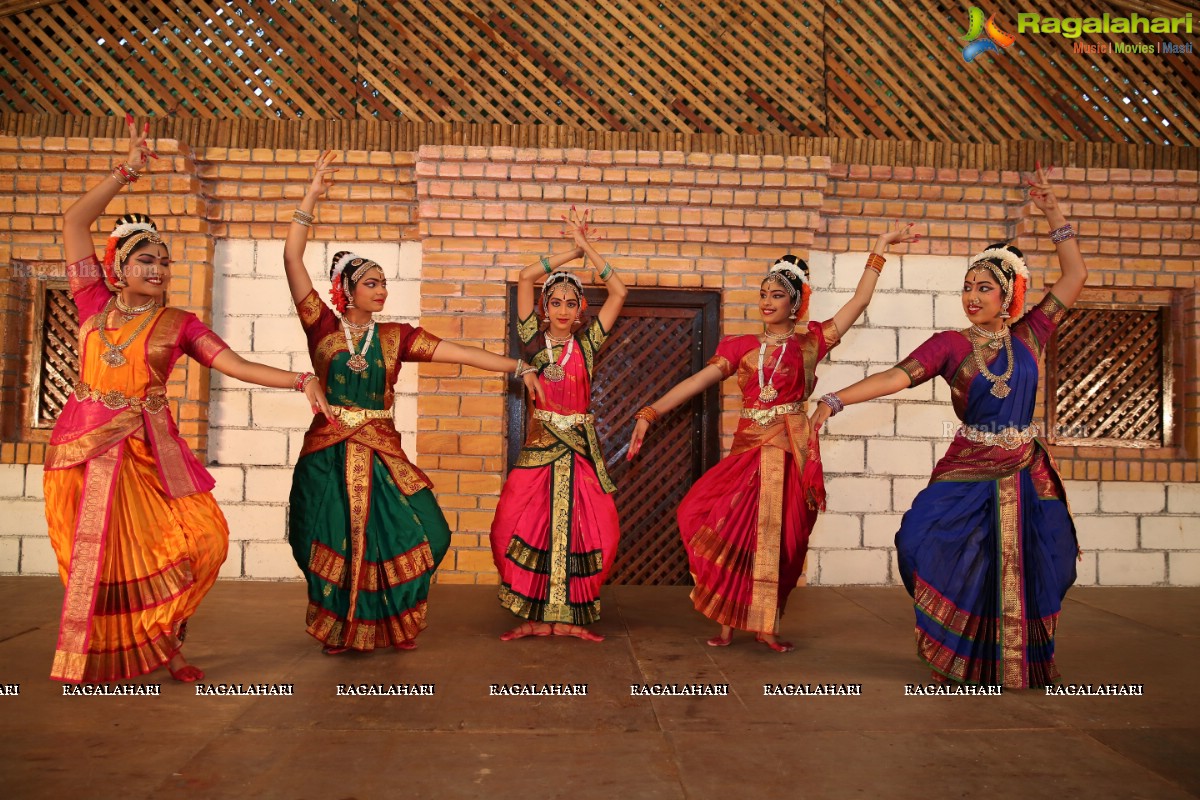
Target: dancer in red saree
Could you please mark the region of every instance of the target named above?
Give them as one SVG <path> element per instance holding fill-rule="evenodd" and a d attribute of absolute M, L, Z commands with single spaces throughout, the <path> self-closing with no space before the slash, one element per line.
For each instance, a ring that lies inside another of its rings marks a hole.
<path fill-rule="evenodd" d="M 519 277 L 517 304 L 520 336 L 544 393 L 544 401 L 533 402 L 524 447 L 502 490 L 491 531 L 493 558 L 501 577 L 500 603 L 525 621 L 501 636 L 504 641 L 531 636 L 564 635 L 597 642 L 604 638 L 581 626 L 597 621 L 600 613 L 599 589 L 614 562 L 619 536 L 619 523 L 612 493 L 616 490 L 607 473 L 589 409 L 595 358 L 618 318 L 628 292 L 615 270 L 598 255 L 588 238 L 588 223 L 573 210 L 569 222 L 576 249 L 541 259 L 523 269 Z M 581 282 L 568 271 L 551 271 L 583 255 L 604 267 L 598 273 L 609 294 L 596 317 L 584 324 L 585 301 Z M 544 327 L 534 312 L 534 281 L 544 274 L 540 306 Z"/>
<path fill-rule="evenodd" d="M 806 402 L 816 386 L 815 368 L 863 313 L 872 297 L 888 245 L 918 240 L 911 223 L 879 236 L 853 296 L 829 321 L 804 323 L 811 294 L 808 265 L 790 254 L 773 264 L 761 284 L 759 306 L 764 326 L 762 333 L 724 337 L 707 366 L 638 412 L 628 457 L 637 456 L 651 423 L 705 389 L 736 374 L 743 397 L 743 409 L 730 454 L 698 480 L 679 505 L 678 520 L 695 586 L 690 596 L 697 611 L 721 625 L 721 634 L 707 641 L 710 646 L 729 646 L 734 628 L 756 632 L 758 640 L 780 653 L 794 648 L 777 638 L 779 617 L 803 570 L 809 536 L 819 510 L 824 507 L 824 489 L 816 438 L 809 430 Z"/>
<path fill-rule="evenodd" d="M 131 144 L 127 161 L 70 207 L 63 217 L 63 236 L 72 296 L 78 309 L 80 376 L 55 426 L 45 461 L 44 488 L 49 535 L 66 588 L 51 678 L 71 682 L 107 682 L 141 675 L 166 664 L 176 680 L 195 681 L 205 676 L 180 653 L 186 624 L 215 580 L 228 548 L 228 526 L 212 495 L 214 480 L 180 437 L 168 405 L 166 382 L 177 360 L 184 355 L 232 377 L 257 385 L 304 390 L 314 411 L 330 411 L 312 373 L 293 373 L 244 360 L 191 313 L 165 306 L 172 271 L 168 247 L 148 217 L 130 214 L 118 220 L 102 263 L 96 260 L 90 229 L 114 197 L 145 170 L 152 153 L 146 141 L 149 123 L 140 132 L 128 117 Z"/>

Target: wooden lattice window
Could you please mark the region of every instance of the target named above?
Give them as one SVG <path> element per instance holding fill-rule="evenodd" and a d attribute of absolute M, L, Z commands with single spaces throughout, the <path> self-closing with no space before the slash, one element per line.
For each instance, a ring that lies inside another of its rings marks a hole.
<path fill-rule="evenodd" d="M 34 298 L 34 337 L 31 374 L 34 382 L 30 396 L 30 425 L 34 428 L 51 428 L 64 407 L 73 385 L 78 378 L 78 324 L 77 315 L 66 280 L 50 280 L 39 281 Z"/>
<path fill-rule="evenodd" d="M 1132 447 L 1162 447 L 1173 445 L 1172 417 L 1174 384 L 1172 365 L 1172 307 L 1165 305 L 1079 302 L 1065 318 L 1047 352 L 1046 415 L 1051 441 L 1057 444 Z"/>

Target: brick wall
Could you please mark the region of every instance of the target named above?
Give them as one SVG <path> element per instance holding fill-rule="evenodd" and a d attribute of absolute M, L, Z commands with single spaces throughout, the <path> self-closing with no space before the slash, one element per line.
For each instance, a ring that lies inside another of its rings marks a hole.
<path fill-rule="evenodd" d="M 1014 172 L 866 167 L 816 158 L 507 148 L 426 147 L 415 153 L 349 152 L 330 199 L 320 206 L 307 261 L 320 289 L 331 250 L 356 249 L 380 260 L 392 281 L 388 312 L 442 335 L 503 352 L 506 335 L 505 282 L 515 280 L 519 268 L 558 244 L 560 216 L 571 203 L 590 207 L 608 237 L 601 247 L 631 286 L 721 289 L 723 334 L 757 331 L 756 291 L 764 267 L 785 251 L 808 257 L 816 289 L 811 315 L 826 318 L 851 294 L 870 244 L 891 218 L 912 219 L 927 225 L 928 237 L 906 255 L 891 257 L 866 318 L 817 372 L 825 392 L 893 364 L 936 330 L 963 325 L 958 293 L 965 257 L 987 242 L 1013 237 L 1028 255 L 1039 288 L 1051 254 L 1044 221 L 1031 217 Z M 1157 452 L 1065 447 L 1059 452 L 1084 550 L 1081 584 L 1200 584 L 1200 545 L 1191 530 L 1200 511 L 1196 454 L 1200 426 L 1194 244 L 1195 173 L 1067 170 L 1067 216 L 1077 223 L 1097 291 L 1179 293 L 1183 308 L 1179 446 Z M 146 180 L 125 200 L 131 210 L 171 211 L 167 225 L 174 257 L 189 259 L 189 274 L 212 277 L 211 298 L 196 296 L 230 344 L 250 357 L 295 370 L 309 366 L 282 274 L 282 238 L 316 152 L 209 149 L 194 154 L 178 148 L 174 168 L 190 178 L 155 176 L 149 185 L 181 196 L 149 199 Z M 944 385 L 931 383 L 883 401 L 851 408 L 832 422 L 825 448 L 831 505 L 815 531 L 808 575 L 811 583 L 894 583 L 897 579 L 891 542 L 900 516 L 947 445 L 946 426 L 955 424 Z M 502 482 L 504 379 L 475 369 L 431 364 L 403 371 L 396 416 L 410 455 L 430 473 L 455 536 L 439 581 L 495 583 L 486 537 Z M 290 474 L 309 413 L 293 394 L 252 388 L 214 375 L 211 387 L 183 384 L 180 395 L 211 415 L 190 429 L 211 460 L 235 542 L 225 577 L 284 578 L 297 574 L 283 539 Z M 7 257 L 55 258 L 60 245 L 53 226 L 63 197 L 77 193 L 79 164 L 70 168 L 60 152 L 87 153 L 86 140 L 0 140 L 0 179 L 11 193 Z M 0 475 L 0 572 L 42 573 L 54 570 L 40 504 L 41 467 L 6 436 Z M 42 176 L 58 191 L 18 207 L 17 177 Z M 112 143 L 97 143 L 86 183 L 98 178 L 111 162 Z M 738 403 L 731 382 L 725 386 L 723 436 L 727 448 Z M 0 298 L 15 284 L 1 280 Z"/>

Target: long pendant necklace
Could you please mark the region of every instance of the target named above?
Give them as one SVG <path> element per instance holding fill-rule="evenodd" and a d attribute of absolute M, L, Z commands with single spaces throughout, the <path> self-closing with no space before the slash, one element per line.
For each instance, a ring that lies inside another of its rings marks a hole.
<path fill-rule="evenodd" d="M 980 340 L 972 340 L 974 360 L 982 376 L 992 384 L 990 392 L 994 397 L 1002 399 L 1008 396 L 1011 390 L 1007 382 L 1012 376 L 1015 361 L 1009 328 L 1005 327 L 999 334 L 991 334 L 981 329 L 985 340 L 990 340 L 988 344 L 981 346 Z M 999 350 L 1003 346 L 1007 361 L 1007 367 L 1003 375 L 996 375 L 989 370 L 982 351 L 986 348 Z M 971 332 L 975 332 L 975 325 Z"/>
<path fill-rule="evenodd" d="M 155 317 L 153 313 L 147 314 L 126 341 L 120 344 L 115 344 L 109 339 L 106 329 L 108 316 L 116 306 L 117 297 L 113 296 L 105 307 L 103 316 L 98 326 L 98 334 L 101 342 L 107 350 L 99 357 L 111 367 L 120 367 L 127 363 L 127 359 L 122 353 L 141 334 Z"/>
<path fill-rule="evenodd" d="M 773 384 L 774 378 L 782 361 L 788 343 L 786 339 L 779 348 L 777 360 L 768 382 L 764 380 L 764 367 L 765 355 L 768 345 L 768 341 L 764 340 L 760 347 L 757 370 L 757 376 L 760 387 L 759 398 L 762 402 L 771 403 L 778 397 L 778 391 Z"/>
<path fill-rule="evenodd" d="M 565 379 L 565 367 L 572 355 L 574 347 L 574 338 L 569 336 L 562 340 L 558 340 L 545 333 L 548 364 L 541 374 L 548 380 L 556 383 Z M 566 346 L 561 363 L 555 361 L 552 345 Z"/>
<path fill-rule="evenodd" d="M 350 324 L 343 320 L 343 329 L 348 351 L 352 354 L 346 365 L 357 374 L 363 374 L 368 368 L 368 363 L 364 354 L 368 351 L 376 325 L 373 320 L 365 326 L 367 331 L 361 349 L 356 353 L 350 331 Z"/>

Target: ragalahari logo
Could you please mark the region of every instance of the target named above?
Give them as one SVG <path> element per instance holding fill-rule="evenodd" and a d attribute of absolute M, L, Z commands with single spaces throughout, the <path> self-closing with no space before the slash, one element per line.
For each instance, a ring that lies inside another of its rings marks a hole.
<path fill-rule="evenodd" d="M 985 19 L 983 11 L 976 7 L 971 7 L 969 11 L 969 29 L 965 38 L 969 43 L 964 47 L 962 55 L 965 61 L 970 63 L 978 56 L 989 51 L 998 53 L 1012 45 L 1016 38 L 1002 31 L 996 23 L 994 14 Z"/>

